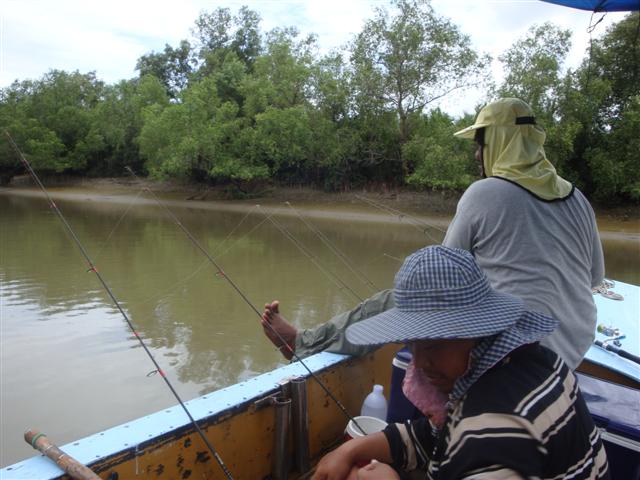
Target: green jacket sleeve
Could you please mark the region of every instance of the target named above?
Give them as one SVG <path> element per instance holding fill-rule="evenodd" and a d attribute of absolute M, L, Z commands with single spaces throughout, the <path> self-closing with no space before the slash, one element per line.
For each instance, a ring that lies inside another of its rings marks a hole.
<path fill-rule="evenodd" d="M 392 290 L 385 290 L 375 294 L 350 311 L 342 313 L 334 317 L 326 323 L 311 329 L 305 329 L 298 332 L 295 343 L 295 352 L 301 359 L 322 351 L 354 355 L 363 355 L 373 351 L 375 347 L 361 346 L 355 346 L 348 343 L 345 337 L 346 327 L 382 312 L 394 306 Z"/>

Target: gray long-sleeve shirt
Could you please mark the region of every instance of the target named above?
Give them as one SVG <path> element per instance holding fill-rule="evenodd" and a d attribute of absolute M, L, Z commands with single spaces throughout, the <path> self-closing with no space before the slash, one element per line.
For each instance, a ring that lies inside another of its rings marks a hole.
<path fill-rule="evenodd" d="M 528 309 L 556 317 L 561 322 L 556 331 L 543 343 L 559 354 L 573 370 L 577 366 L 593 341 L 596 321 L 596 312 L 591 287 L 601 284 L 604 274 L 604 263 L 602 249 L 592 208 L 578 188 L 566 199 L 548 202 L 541 200 L 519 186 L 500 178 L 488 178 L 476 182 L 470 186 L 459 201 L 456 214 L 443 241 L 444 246 L 463 248 L 473 253 L 478 263 L 486 273 L 493 288 L 521 297 Z M 296 339 L 296 352 L 302 357 L 324 350 L 341 353 L 364 354 L 369 349 L 350 346 L 344 338 L 344 331 L 351 324 L 379 313 L 393 306 L 393 297 L 389 289 L 375 295 L 349 312 L 338 315 L 325 324 L 300 332 Z"/>
<path fill-rule="evenodd" d="M 520 297 L 528 309 L 549 315 L 561 321 L 558 328 L 542 343 L 558 353 L 573 370 L 577 366 L 593 341 L 596 322 L 596 309 L 591 288 L 600 284 L 604 276 L 604 262 L 602 248 L 593 211 L 589 203 L 577 188 L 564 200 L 542 201 L 520 186 L 499 178 L 487 178 L 472 184 L 459 201 L 456 214 L 448 229 L 443 245 L 462 248 L 471 252 L 486 273 L 494 289 Z"/>

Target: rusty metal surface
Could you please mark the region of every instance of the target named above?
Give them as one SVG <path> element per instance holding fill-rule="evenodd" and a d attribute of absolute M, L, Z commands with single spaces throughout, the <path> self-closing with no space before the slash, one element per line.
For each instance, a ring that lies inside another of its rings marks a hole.
<path fill-rule="evenodd" d="M 62 447 L 106 480 L 139 479 L 224 479 L 225 476 L 184 414 L 175 409 L 168 409 Z M 271 477 L 275 439 L 275 409 L 266 402 L 260 409 L 255 402 L 280 391 L 280 381 L 296 376 L 305 376 L 306 371 L 299 365 L 291 364 L 255 378 L 190 401 L 188 405 L 207 437 L 214 445 L 236 480 L 254 480 Z M 352 415 L 357 415 L 364 398 L 376 382 L 389 386 L 392 358 L 399 346 L 386 346 L 374 354 L 355 359 L 338 355 L 324 353 L 308 358 L 307 363 L 327 387 L 344 405 Z M 316 461 L 326 451 L 341 441 L 347 418 L 314 380 L 308 383 L 309 449 L 312 460 Z M 18 463 L 0 471 L 2 478 L 21 479 L 65 478 L 62 471 L 41 456 Z M 291 458 L 289 464 L 293 466 L 293 442 L 290 437 L 288 451 Z M 292 470 L 288 478 L 294 479 L 300 476 Z"/>

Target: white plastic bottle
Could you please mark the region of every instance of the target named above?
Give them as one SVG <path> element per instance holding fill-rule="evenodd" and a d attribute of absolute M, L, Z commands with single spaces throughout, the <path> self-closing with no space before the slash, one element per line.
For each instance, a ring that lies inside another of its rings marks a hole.
<path fill-rule="evenodd" d="M 387 411 L 387 402 L 383 394 L 383 386 L 376 383 L 373 387 L 372 392 L 368 394 L 363 403 L 361 410 L 361 415 L 373 417 L 386 421 Z"/>

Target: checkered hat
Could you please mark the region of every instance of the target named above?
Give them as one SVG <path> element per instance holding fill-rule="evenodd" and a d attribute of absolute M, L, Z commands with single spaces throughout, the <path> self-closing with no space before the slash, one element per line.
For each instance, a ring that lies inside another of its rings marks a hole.
<path fill-rule="evenodd" d="M 516 325 L 520 319 L 527 317 L 523 303 L 518 297 L 493 291 L 486 277 L 468 251 L 440 246 L 429 246 L 408 256 L 395 278 L 394 298 L 396 306 L 382 313 L 352 325 L 346 330 L 346 339 L 354 345 L 378 345 L 388 343 L 400 343 L 423 339 L 451 339 L 480 338 L 498 334 Z M 522 343 L 531 343 L 539 340 L 552 331 L 555 324 L 552 318 L 549 322 L 541 322 L 538 327 L 528 324 Z"/>

